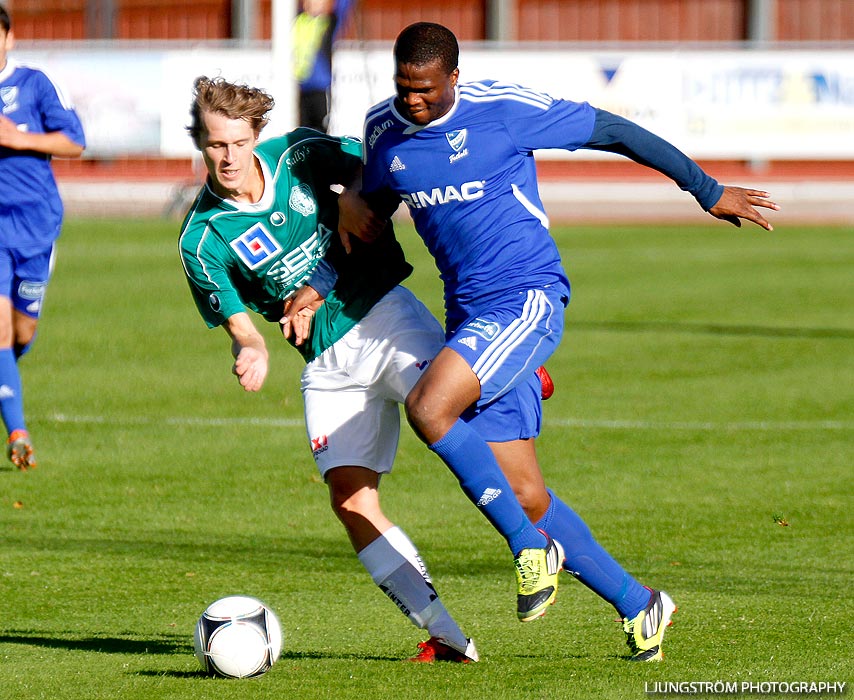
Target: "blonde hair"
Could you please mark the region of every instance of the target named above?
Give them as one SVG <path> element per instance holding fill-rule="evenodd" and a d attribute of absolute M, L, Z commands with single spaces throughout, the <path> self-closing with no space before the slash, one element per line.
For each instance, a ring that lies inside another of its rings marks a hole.
<path fill-rule="evenodd" d="M 203 129 L 202 112 L 217 113 L 231 119 L 242 119 L 248 122 L 257 136 L 269 121 L 267 115 L 274 105 L 274 99 L 261 89 L 239 84 L 231 83 L 220 77 L 211 79 L 205 76 L 195 78 L 193 92 L 194 96 L 190 111 L 192 123 L 186 127 L 195 144 L 199 146 L 199 138 Z"/>

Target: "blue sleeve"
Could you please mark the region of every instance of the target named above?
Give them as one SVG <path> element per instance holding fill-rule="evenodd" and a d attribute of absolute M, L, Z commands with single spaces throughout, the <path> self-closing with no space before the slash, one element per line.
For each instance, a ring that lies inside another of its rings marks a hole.
<path fill-rule="evenodd" d="M 62 132 L 72 141 L 84 147 L 86 146 L 85 136 L 82 125 L 78 116 L 72 108 L 64 103 L 60 97 L 60 90 L 51 80 L 48 76 L 39 71 L 38 76 L 40 109 L 45 132 Z"/>
<path fill-rule="evenodd" d="M 321 297 L 326 298 L 334 287 L 337 281 L 338 276 L 336 271 L 333 266 L 324 259 L 321 259 L 306 283 L 316 290 Z"/>
<path fill-rule="evenodd" d="M 675 181 L 680 188 L 692 194 L 706 212 L 713 207 L 721 197 L 724 189 L 716 180 L 708 175 L 691 159 L 673 145 L 633 122 L 612 113 L 596 108 L 595 113 L 595 120 L 592 134 L 583 148 L 611 152 L 625 156 L 641 164 L 659 171 Z"/>

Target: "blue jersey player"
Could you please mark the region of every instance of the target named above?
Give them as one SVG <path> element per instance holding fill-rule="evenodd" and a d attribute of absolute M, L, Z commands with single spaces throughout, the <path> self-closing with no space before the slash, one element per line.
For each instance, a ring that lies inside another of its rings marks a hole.
<path fill-rule="evenodd" d="M 59 88 L 41 71 L 17 63 L 7 56 L 14 43 L 9 13 L 0 5 L 0 193 L 0 358 L 0 413 L 8 433 L 7 452 L 12 462 L 22 470 L 35 467 L 36 463 L 24 416 L 21 381 L 17 361 L 29 348 L 35 336 L 44 296 L 52 268 L 55 241 L 60 233 L 63 209 L 50 164 L 51 156 L 79 157 L 85 148 L 85 139 L 80 120 Z"/>
<path fill-rule="evenodd" d="M 712 215 L 740 226 L 740 217 L 772 229 L 755 207 L 778 208 L 763 191 L 721 186 L 673 146 L 631 122 L 584 103 L 567 102 L 524 87 L 491 81 L 458 83 L 458 41 L 447 28 L 433 23 L 418 23 L 403 29 L 394 46 L 396 96 L 371 108 L 365 122 L 365 167 L 362 193 L 375 209 L 388 215 L 403 200 L 436 263 L 445 287 L 446 343 L 406 399 L 407 417 L 419 435 L 456 474 L 465 492 L 505 537 L 514 553 L 520 546 L 513 491 L 533 524 L 563 545 L 565 569 L 618 609 L 634 660 L 660 660 L 663 634 L 676 607 L 666 593 L 639 585 L 595 540 L 579 516 L 546 487 L 536 459 L 533 439 L 539 431 L 541 408 L 532 376 L 535 368 L 544 363 L 560 342 L 570 290 L 538 191 L 533 151 L 543 148 L 594 149 L 616 152 L 665 173 Z M 369 240 L 370 234 L 357 228 L 352 233 Z M 525 542 L 525 546 L 546 546 L 544 541 Z"/>

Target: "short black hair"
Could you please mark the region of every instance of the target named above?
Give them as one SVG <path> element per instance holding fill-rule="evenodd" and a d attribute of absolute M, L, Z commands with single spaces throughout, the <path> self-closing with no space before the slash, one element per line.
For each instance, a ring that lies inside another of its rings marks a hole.
<path fill-rule="evenodd" d="M 458 67 L 459 55 L 459 46 L 455 35 L 447 28 L 439 24 L 427 22 L 419 22 L 410 25 L 401 31 L 396 40 L 394 48 L 395 61 L 399 64 L 409 64 L 422 66 L 438 60 L 444 70 L 449 74 Z"/>
<path fill-rule="evenodd" d="M 8 33 L 11 28 L 11 20 L 10 16 L 8 12 L 3 5 L 0 5 L 0 26 Z"/>

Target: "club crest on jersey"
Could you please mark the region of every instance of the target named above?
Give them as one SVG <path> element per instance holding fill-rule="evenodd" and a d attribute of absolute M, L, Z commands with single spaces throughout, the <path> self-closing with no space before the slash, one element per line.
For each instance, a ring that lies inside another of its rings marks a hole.
<path fill-rule="evenodd" d="M 261 223 L 259 222 L 235 239 L 231 241 L 230 245 L 245 264 L 251 269 L 255 269 L 281 252 L 282 248 Z"/>
<path fill-rule="evenodd" d="M 316 204 L 309 186 L 305 184 L 300 184 L 292 188 L 289 199 L 289 207 L 305 217 L 309 216 L 315 213 L 316 209 Z"/>
<path fill-rule="evenodd" d="M 467 134 L 467 129 L 450 131 L 446 133 L 446 138 L 450 146 L 457 152 L 461 151 L 465 145 Z"/>
<path fill-rule="evenodd" d="M 467 324 L 464 328 L 469 331 L 481 336 L 488 341 L 492 341 L 497 336 L 501 329 L 499 323 L 491 322 L 478 318 L 477 318 Z"/>
<path fill-rule="evenodd" d="M 449 144 L 455 153 L 449 156 L 449 163 L 453 163 L 469 154 L 468 150 L 465 146 L 467 138 L 467 129 L 450 131 L 446 133 L 446 138 Z"/>
<path fill-rule="evenodd" d="M 16 111 L 19 106 L 18 102 L 19 90 L 18 86 L 8 86 L 0 88 L 0 101 L 1 99 L 3 104 L 2 113 L 7 114 Z"/>

